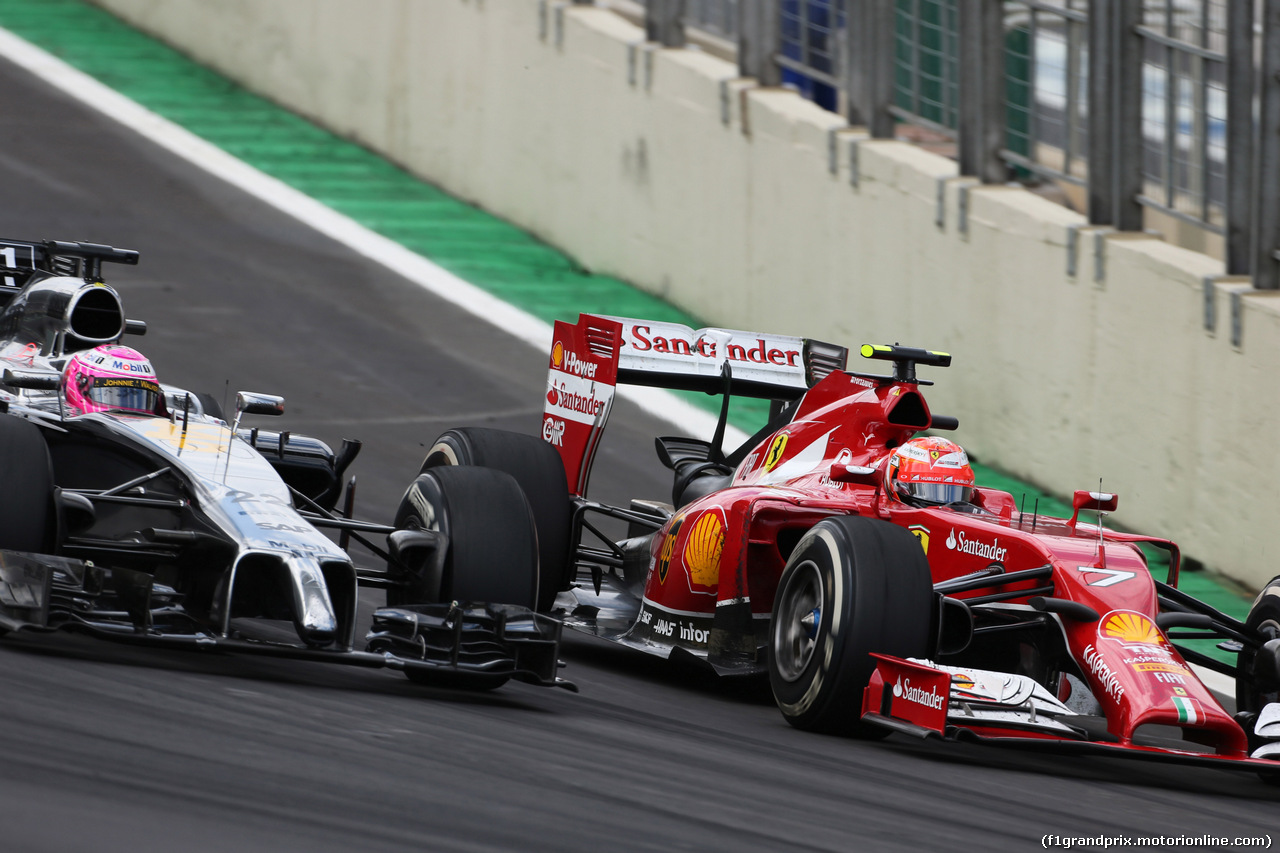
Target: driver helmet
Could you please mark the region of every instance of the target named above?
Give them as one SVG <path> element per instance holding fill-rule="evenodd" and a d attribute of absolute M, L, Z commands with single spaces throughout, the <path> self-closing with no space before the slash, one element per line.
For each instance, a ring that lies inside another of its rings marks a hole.
<path fill-rule="evenodd" d="M 74 354 L 63 368 L 61 389 L 68 414 L 74 415 L 111 410 L 163 416 L 163 394 L 154 369 L 146 357 L 130 347 L 119 345 L 105 345 Z"/>
<path fill-rule="evenodd" d="M 913 438 L 897 448 L 889 458 L 885 475 L 886 491 L 890 498 L 914 505 L 942 505 L 970 501 L 973 495 L 975 478 L 966 453 L 959 445 L 947 439 L 935 436 Z"/>

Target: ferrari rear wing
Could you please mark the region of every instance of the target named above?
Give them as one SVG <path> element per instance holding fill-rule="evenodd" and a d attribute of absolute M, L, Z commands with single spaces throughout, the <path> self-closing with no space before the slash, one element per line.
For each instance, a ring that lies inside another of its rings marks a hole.
<path fill-rule="evenodd" d="M 844 370 L 848 355 L 847 347 L 797 337 L 715 328 L 694 329 L 677 323 L 610 317 L 601 318 L 621 324 L 618 382 L 671 389 L 720 393 L 725 387 L 724 365 L 729 365 L 729 385 L 731 395 L 792 401 L 834 370 Z M 590 320 L 590 315 L 581 315 L 580 323 Z"/>
<path fill-rule="evenodd" d="M 584 495 L 596 447 L 610 411 L 617 383 L 716 393 L 789 401 L 797 398 L 833 371 L 845 369 L 848 353 L 846 347 L 795 337 L 713 328 L 697 330 L 675 323 L 583 314 L 576 325 L 560 321 L 555 323 L 542 436 L 561 453 L 571 493 Z"/>

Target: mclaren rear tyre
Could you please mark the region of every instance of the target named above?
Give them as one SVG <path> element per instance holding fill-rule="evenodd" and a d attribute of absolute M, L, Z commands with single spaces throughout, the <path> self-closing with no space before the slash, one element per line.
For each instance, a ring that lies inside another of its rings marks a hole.
<path fill-rule="evenodd" d="M 29 421 L 12 416 L 0 416 L 0 501 L 0 549 L 52 554 L 56 549 L 57 514 L 54 501 L 54 486 L 51 459 L 47 445 L 37 426 Z"/>
<path fill-rule="evenodd" d="M 550 610 L 558 593 L 569 586 L 573 579 L 573 567 L 570 562 L 571 505 L 563 464 L 558 452 L 548 443 L 532 436 L 508 431 L 469 427 L 449 430 L 439 437 L 428 452 L 422 467 L 422 473 L 444 466 L 481 466 L 504 472 L 514 478 L 523 491 L 532 510 L 537 532 L 539 564 L 539 597 L 536 610 L 543 612 Z"/>
<path fill-rule="evenodd" d="M 768 661 L 770 682 L 776 702 L 789 724 L 805 730 L 867 738 L 883 737 L 888 731 L 859 722 L 863 692 L 874 670 L 873 652 L 905 657 L 927 657 L 931 626 L 932 584 L 927 560 L 916 538 L 902 528 L 881 521 L 855 517 L 828 518 L 814 526 L 794 548 L 780 580 L 771 622 Z"/>
<path fill-rule="evenodd" d="M 1237 711 L 1256 714 L 1269 704 L 1280 701 L 1280 667 L 1273 650 L 1256 650 L 1247 648 L 1238 653 L 1236 688 Z M 1271 579 L 1254 601 L 1246 621 L 1247 628 L 1259 633 L 1265 642 L 1280 640 L 1280 577 Z M 1263 772 L 1257 774 L 1268 784 L 1280 786 L 1280 770 Z M 1251 729 L 1249 730 L 1251 749 L 1258 747 Z M 1266 661 L 1259 656 L 1268 654 Z"/>

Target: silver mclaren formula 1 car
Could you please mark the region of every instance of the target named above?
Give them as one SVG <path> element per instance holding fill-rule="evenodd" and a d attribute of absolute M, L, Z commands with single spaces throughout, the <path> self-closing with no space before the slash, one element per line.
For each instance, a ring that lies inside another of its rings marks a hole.
<path fill-rule="evenodd" d="M 105 638 L 173 647 L 251 653 L 401 670 L 415 682 L 491 689 L 511 679 L 547 686 L 573 686 L 557 676 L 560 623 L 534 612 L 538 596 L 537 542 L 530 535 L 504 534 L 490 518 L 443 530 L 404 529 L 352 519 L 353 489 L 342 480 L 360 445 L 346 440 L 337 452 L 317 439 L 251 425 L 257 416 L 283 414 L 282 397 L 239 392 L 228 418 L 214 397 L 159 384 L 145 357 L 121 343 L 123 336 L 144 334 L 146 324 L 126 318 L 118 292 L 102 281 L 102 263 L 137 264 L 138 252 L 89 243 L 0 240 L 0 611 L 0 632 L 70 630 Z M 484 474 L 453 485 L 455 498 L 473 503 L 497 519 L 524 498 L 511 478 Z M 356 649 L 358 589 L 385 589 L 389 606 L 376 610 L 363 649 Z M 386 562 L 376 568 L 358 568 L 346 549 L 353 537 Z M 503 583 L 495 587 L 487 572 L 501 562 Z"/>

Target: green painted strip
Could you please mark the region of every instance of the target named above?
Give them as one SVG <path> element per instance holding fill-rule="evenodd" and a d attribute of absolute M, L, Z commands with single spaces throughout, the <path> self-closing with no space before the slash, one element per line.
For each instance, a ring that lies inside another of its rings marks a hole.
<path fill-rule="evenodd" d="M 355 220 L 425 256 L 442 267 L 543 320 L 573 319 L 579 311 L 678 322 L 698 328 L 706 323 L 613 277 L 593 274 L 553 247 L 409 174 L 375 154 L 269 102 L 81 0 L 0 0 L 0 24 L 164 117 Z M 1040 513 L 1069 517 L 1071 510 L 1066 504 L 983 465 L 974 464 L 979 484 L 1008 491 L 1030 511 L 1038 499 Z M 1184 573 L 1180 587 L 1240 619 L 1247 613 L 1248 602 L 1204 573 Z M 751 433 L 764 423 L 768 414 L 766 402 L 735 399 L 730 410 L 733 424 Z M 690 393 L 691 402 L 715 412 L 719 398 Z M 1200 643 L 1222 660 L 1235 659 L 1208 643 Z"/>

